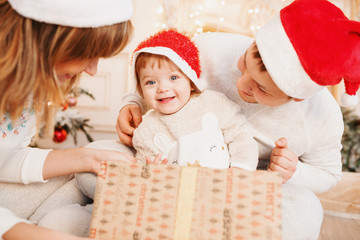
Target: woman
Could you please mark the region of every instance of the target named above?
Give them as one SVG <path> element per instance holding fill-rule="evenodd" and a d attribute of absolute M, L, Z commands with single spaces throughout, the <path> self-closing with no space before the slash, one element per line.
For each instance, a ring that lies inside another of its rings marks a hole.
<path fill-rule="evenodd" d="M 40 182 L 37 188 L 49 185 L 53 181 L 45 182 L 52 178 L 79 172 L 87 172 L 98 173 L 100 169 L 100 162 L 106 160 L 116 160 L 131 161 L 132 157 L 120 152 L 79 148 L 63 150 L 47 150 L 28 147 L 31 139 L 35 134 L 36 126 L 45 123 L 47 133 L 51 133 L 53 129 L 53 118 L 55 109 L 63 103 L 66 95 L 78 82 L 79 76 L 83 71 L 93 76 L 96 72 L 98 60 L 116 55 L 126 46 L 132 33 L 132 26 L 130 20 L 132 13 L 132 0 L 119 1 L 113 0 L 98 1 L 94 0 L 81 1 L 33 0 L 0 0 L 0 114 L 1 118 L 0 159 L 0 181 L 25 184 Z M 6 239 L 30 239 L 30 235 L 36 239 L 57 239 L 75 239 L 73 236 L 29 225 L 27 221 L 19 218 L 4 208 L 0 208 L 0 223 L 8 223 L 0 225 L 0 236 Z M 21 199 L 17 202 L 16 194 L 10 191 L 0 196 L 0 207 L 10 202 L 14 208 L 21 208 Z M 39 197 L 43 199 L 54 190 L 44 187 L 46 190 Z M 31 189 L 32 185 L 23 185 L 24 189 Z M 25 199 L 30 202 L 42 203 L 33 199 Z M 20 184 L 12 184 L 18 188 Z M 8 183 L 7 188 L 12 185 Z M 67 181 L 68 177 L 62 180 Z"/>

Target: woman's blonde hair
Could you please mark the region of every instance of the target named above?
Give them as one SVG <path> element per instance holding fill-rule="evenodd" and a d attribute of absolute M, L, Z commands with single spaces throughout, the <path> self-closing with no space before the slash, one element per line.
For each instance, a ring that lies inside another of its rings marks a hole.
<path fill-rule="evenodd" d="M 130 39 L 133 29 L 130 21 L 97 28 L 78 28 L 68 27 L 44 23 L 32 20 L 24 17 L 15 12 L 6 0 L 0 0 L 0 110 L 0 116 L 7 112 L 12 120 L 18 117 L 25 108 L 31 104 L 35 108 L 48 105 L 47 103 L 51 102 L 53 106 L 58 106 L 64 103 L 64 96 L 75 86 L 78 81 L 80 73 L 75 76 L 60 88 L 55 71 L 55 65 L 61 63 L 73 60 L 88 60 L 111 57 L 119 53 L 126 45 Z M 52 121 L 54 111 L 47 107 L 43 107 L 42 119 L 48 122 Z"/>

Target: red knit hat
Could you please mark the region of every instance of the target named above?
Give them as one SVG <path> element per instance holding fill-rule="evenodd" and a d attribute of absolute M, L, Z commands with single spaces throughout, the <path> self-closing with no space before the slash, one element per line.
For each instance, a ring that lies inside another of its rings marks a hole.
<path fill-rule="evenodd" d="M 191 40 L 189 36 L 179 33 L 176 29 L 172 28 L 170 29 L 161 31 L 150 37 L 145 40 L 138 45 L 133 54 L 132 61 L 132 69 L 135 70 L 135 65 L 136 59 L 139 54 L 143 52 L 166 56 L 183 71 L 196 86 L 200 91 L 203 91 L 206 85 L 205 81 L 200 78 L 201 71 L 200 67 L 199 52 L 195 44 Z"/>
<path fill-rule="evenodd" d="M 309 98 L 315 94 L 325 86 L 330 85 L 335 85 L 344 80 L 347 95 L 342 100 L 343 106 L 353 106 L 357 104 L 358 98 L 356 94 L 360 84 L 360 23 L 348 19 L 338 7 L 325 0 L 297 0 L 281 10 L 279 14 L 261 29 L 257 32 L 256 41 L 261 57 L 271 77 L 278 87 L 286 94 L 292 97 L 299 98 Z"/>

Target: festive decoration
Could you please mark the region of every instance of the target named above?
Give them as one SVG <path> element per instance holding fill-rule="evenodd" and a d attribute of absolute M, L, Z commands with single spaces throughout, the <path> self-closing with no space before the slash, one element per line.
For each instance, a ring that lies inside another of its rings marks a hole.
<path fill-rule="evenodd" d="M 67 137 L 67 133 L 65 129 L 61 128 L 56 128 L 54 132 L 54 136 L 53 138 L 54 142 L 59 143 L 63 142 L 66 138 Z"/>
<path fill-rule="evenodd" d="M 86 128 L 91 128 L 93 127 L 87 124 L 89 120 L 80 115 L 78 110 L 75 107 L 77 103 L 77 98 L 80 94 L 84 94 L 95 100 L 94 96 L 91 93 L 81 88 L 77 90 L 79 91 L 72 90 L 66 100 L 66 102 L 63 106 L 61 110 L 56 113 L 55 120 L 55 126 L 54 139 L 53 137 L 54 142 L 58 143 L 62 142 L 66 140 L 68 133 L 73 136 L 75 145 L 77 145 L 77 131 L 80 130 L 86 135 L 88 141 L 92 143 L 93 139 L 87 132 Z"/>
<path fill-rule="evenodd" d="M 8 0 L 14 10 L 18 12 L 20 15 L 42 22 L 74 27 L 96 27 L 109 25 L 125 21 L 131 18 L 133 11 L 133 4 L 131 0 L 104 0 L 100 1 L 96 0 L 78 0 L 76 1 L 70 0 Z"/>
<path fill-rule="evenodd" d="M 132 69 L 135 69 L 135 64 L 136 60 L 140 53 L 148 53 L 160 55 L 168 57 L 175 65 L 181 69 L 184 74 L 186 74 L 200 91 L 204 90 L 206 84 L 204 80 L 200 78 L 201 68 L 200 70 L 199 54 L 198 50 L 195 45 L 192 41 L 189 36 L 180 33 L 174 28 L 169 28 L 171 29 L 161 31 L 151 36 L 140 43 L 135 50 L 133 55 L 132 64 Z"/>
<path fill-rule="evenodd" d="M 57 112 L 56 116 L 55 117 L 55 123 L 56 121 L 54 136 L 54 142 L 60 143 L 61 142 L 65 140 L 68 133 L 72 135 L 73 136 L 75 145 L 77 144 L 77 131 L 80 130 L 86 135 L 88 141 L 92 143 L 93 139 L 88 133 L 86 129 L 87 128 L 92 128 L 92 126 L 88 125 L 88 123 L 89 119 L 85 119 L 84 117 L 79 114 L 78 110 L 71 107 L 69 108 L 63 108 L 63 110 Z M 60 136 L 59 131 L 63 135 L 66 137 Z M 66 134 L 65 136 L 64 132 L 65 130 Z"/>
<path fill-rule="evenodd" d="M 88 124 L 89 119 L 83 117 L 75 107 L 77 103 L 77 98 L 80 94 L 84 94 L 91 98 L 95 100 L 94 96 L 86 90 L 80 88 L 77 90 L 72 90 L 68 96 L 65 102 L 55 116 L 55 120 L 54 133 L 52 140 L 56 143 L 60 143 L 64 142 L 67 138 L 69 134 L 73 137 L 74 143 L 77 146 L 77 134 L 79 130 L 83 132 L 90 143 L 94 140 L 86 130 L 93 127 Z M 45 127 L 41 128 L 37 137 L 32 140 L 31 147 L 39 146 L 44 144 L 41 139 L 45 138 L 44 131 Z M 49 105 L 53 104 L 50 101 L 48 104 Z"/>
<path fill-rule="evenodd" d="M 342 142 L 343 148 L 341 152 L 343 161 L 343 170 L 346 171 L 356 172 L 360 172 L 360 116 L 356 115 L 354 111 L 346 108 L 342 108 L 343 117 L 344 121 L 344 133 L 342 138 Z"/>
<path fill-rule="evenodd" d="M 263 62 L 274 83 L 286 94 L 294 98 L 304 99 L 312 97 L 326 86 L 332 86 L 337 84 L 343 80 L 345 85 L 346 94 L 353 96 L 351 100 L 349 95 L 345 104 L 356 104 L 357 96 L 355 96 L 360 84 L 360 69 L 357 67 L 360 63 L 360 23 L 354 21 L 350 21 L 344 14 L 340 8 L 326 0 L 303 0 L 301 1 L 295 1 L 280 11 L 280 13 L 275 15 L 273 19 L 263 26 L 256 34 L 256 43 Z"/>
<path fill-rule="evenodd" d="M 69 96 L 66 102 L 68 106 L 72 107 L 76 105 L 77 103 L 77 98 L 74 96 Z"/>

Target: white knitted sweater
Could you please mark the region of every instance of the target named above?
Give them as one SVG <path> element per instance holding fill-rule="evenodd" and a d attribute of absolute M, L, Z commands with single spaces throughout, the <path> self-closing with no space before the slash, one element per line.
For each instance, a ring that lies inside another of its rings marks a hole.
<path fill-rule="evenodd" d="M 183 165 L 190 164 L 194 164 L 197 160 L 201 166 L 216 168 L 224 168 L 234 166 L 249 170 L 255 170 L 258 163 L 258 154 L 257 145 L 253 138 L 253 135 L 250 127 L 245 120 L 244 116 L 240 115 L 238 111 L 238 106 L 221 93 L 208 90 L 198 95 L 193 96 L 185 106 L 176 113 L 169 115 L 165 115 L 155 111 L 151 111 L 145 115 L 142 122 L 134 132 L 133 141 L 137 159 L 141 161 L 145 161 L 145 155 L 154 158 L 159 152 L 165 157 L 169 157 L 170 163 Z M 174 156 L 169 156 L 171 151 L 177 151 Z M 220 134 L 222 136 L 217 136 L 218 129 Z"/>

